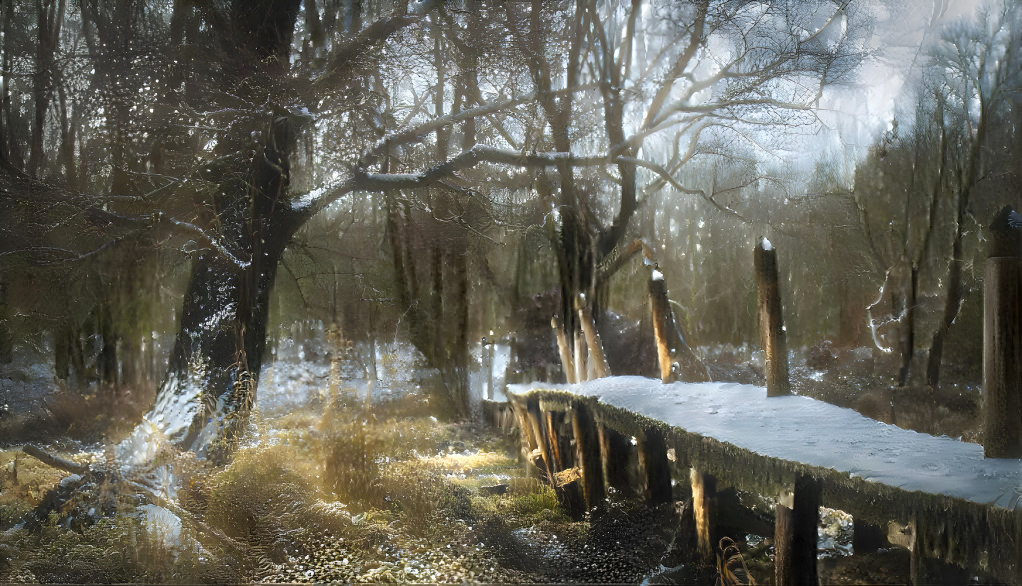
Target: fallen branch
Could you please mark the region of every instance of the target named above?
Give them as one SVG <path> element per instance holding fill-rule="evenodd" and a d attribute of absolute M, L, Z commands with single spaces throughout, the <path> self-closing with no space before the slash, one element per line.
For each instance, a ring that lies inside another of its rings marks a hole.
<path fill-rule="evenodd" d="M 22 451 L 31 456 L 52 467 L 76 474 L 85 474 L 89 472 L 89 465 L 85 464 L 81 464 L 49 453 L 31 444 L 27 444 L 22 447 Z"/>

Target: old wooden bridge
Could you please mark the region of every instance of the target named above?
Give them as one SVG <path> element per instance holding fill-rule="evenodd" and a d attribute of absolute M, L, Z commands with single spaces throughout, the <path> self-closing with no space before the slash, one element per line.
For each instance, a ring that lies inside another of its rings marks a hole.
<path fill-rule="evenodd" d="M 946 583 L 978 573 L 1006 583 L 1022 583 L 1022 511 L 1016 508 L 1022 468 L 1018 460 L 984 458 L 982 447 L 948 438 L 923 435 L 868 419 L 848 410 L 804 397 L 767 397 L 763 387 L 717 383 L 665 385 L 650 379 L 619 377 L 574 385 L 509 388 L 507 402 L 484 404 L 492 421 L 519 432 L 523 453 L 554 486 L 563 505 L 576 517 L 603 505 L 609 490 L 653 503 L 691 500 L 697 560 L 712 564 L 725 527 L 774 539 L 776 584 L 815 583 L 819 506 L 842 510 L 853 516 L 856 554 L 894 545 L 910 549 L 913 584 Z M 775 509 L 766 515 L 717 496 L 733 489 L 756 495 Z"/>

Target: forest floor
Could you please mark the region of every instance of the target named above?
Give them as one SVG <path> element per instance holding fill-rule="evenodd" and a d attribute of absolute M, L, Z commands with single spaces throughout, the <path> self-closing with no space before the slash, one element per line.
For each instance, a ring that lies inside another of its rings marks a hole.
<path fill-rule="evenodd" d="M 140 496 L 130 478 L 110 479 L 84 489 L 29 529 L 24 522 L 65 474 L 13 449 L 0 453 L 0 582 L 73 583 L 116 582 L 173 583 L 244 582 L 284 583 L 361 582 L 480 583 L 773 583 L 772 549 L 768 539 L 750 534 L 733 534 L 734 549 L 718 552 L 717 566 L 693 564 L 689 544 L 693 528 L 688 499 L 657 507 L 611 497 L 600 512 L 575 521 L 563 512 L 552 489 L 520 462 L 518 438 L 472 423 L 446 423 L 434 419 L 415 395 L 377 405 L 371 414 L 354 402 L 342 402 L 320 413 L 295 413 L 270 423 L 255 416 L 251 436 L 227 468 L 181 467 L 176 513 Z M 825 511 L 821 523 L 821 578 L 823 583 L 905 583 L 908 570 L 908 552 L 894 548 L 866 556 L 850 556 L 850 518 L 836 511 Z"/>
<path fill-rule="evenodd" d="M 212 469 L 196 464 L 175 467 L 179 486 L 174 511 L 139 495 L 135 479 L 106 476 L 37 520 L 32 513 L 66 474 L 13 449 L 0 451 L 0 581 L 57 583 L 354 582 L 638 582 L 656 573 L 670 554 L 681 521 L 675 506 L 652 508 L 628 502 L 611 502 L 602 514 L 572 521 L 558 506 L 553 490 L 520 464 L 515 439 L 472 423 L 444 423 L 429 415 L 421 399 L 411 396 L 375 406 L 370 414 L 354 402 L 341 401 L 321 413 L 294 413 L 271 423 L 255 416 L 251 437 L 226 468 Z M 48 445 L 50 449 L 74 447 L 65 443 Z"/>
<path fill-rule="evenodd" d="M 437 421 L 424 394 L 413 392 L 376 404 L 367 412 L 361 402 L 350 398 L 253 416 L 249 437 L 227 468 L 211 468 L 182 453 L 172 461 L 175 505 L 157 502 L 136 490 L 142 481 L 113 474 L 91 483 L 42 517 L 35 514 L 53 489 L 70 483 L 68 475 L 23 453 L 15 443 L 0 448 L 0 581 L 57 583 L 358 582 L 709 583 L 772 583 L 772 549 L 762 535 L 730 534 L 736 548 L 718 552 L 718 565 L 693 564 L 684 537 L 692 532 L 684 487 L 679 486 L 676 503 L 655 508 L 611 498 L 601 513 L 573 521 L 559 508 L 554 491 L 520 460 L 517 438 L 474 423 Z M 856 409 L 877 419 L 921 431 L 976 441 L 979 394 L 974 387 L 953 382 L 941 390 L 896 387 L 862 356 L 800 357 L 792 363 L 792 385 L 798 393 Z M 3 420 L 9 438 L 32 439 L 49 450 L 91 461 L 95 468 L 117 469 L 102 439 L 130 426 L 145 397 L 123 397 L 115 411 L 101 391 L 77 399 L 57 394 L 46 401 L 47 411 Z M 908 578 L 908 552 L 895 547 L 867 555 L 850 555 L 850 519 L 836 511 L 825 514 L 821 523 L 821 583 L 904 583 Z M 713 355 L 714 378 L 763 384 L 754 360 L 725 350 Z M 728 582 L 724 566 L 736 573 Z"/>

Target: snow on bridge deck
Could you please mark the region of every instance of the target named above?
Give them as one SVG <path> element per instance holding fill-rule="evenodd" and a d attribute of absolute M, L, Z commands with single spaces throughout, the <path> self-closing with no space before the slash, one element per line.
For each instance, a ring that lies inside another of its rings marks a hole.
<path fill-rule="evenodd" d="M 675 383 L 666 385 L 657 380 L 640 377 L 611 377 L 573 385 L 509 385 L 510 393 L 522 394 L 534 389 L 559 390 L 596 398 L 603 403 L 640 414 L 699 435 L 713 438 L 761 455 L 834 470 L 899 489 L 952 496 L 978 503 L 1011 508 L 1022 490 L 1022 459 L 984 459 L 982 446 L 943 436 L 934 436 L 904 429 L 867 418 L 852 410 L 802 396 L 767 397 L 765 387 L 731 383 Z"/>

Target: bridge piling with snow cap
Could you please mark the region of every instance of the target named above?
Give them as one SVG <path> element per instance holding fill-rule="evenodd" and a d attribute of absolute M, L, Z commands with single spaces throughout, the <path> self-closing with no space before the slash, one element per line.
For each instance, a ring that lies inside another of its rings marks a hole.
<path fill-rule="evenodd" d="M 778 274 L 777 251 L 765 236 L 757 245 L 754 252 L 754 266 L 757 288 L 758 307 L 761 341 L 765 356 L 766 383 L 768 396 L 784 396 L 790 394 L 788 359 Z"/>

